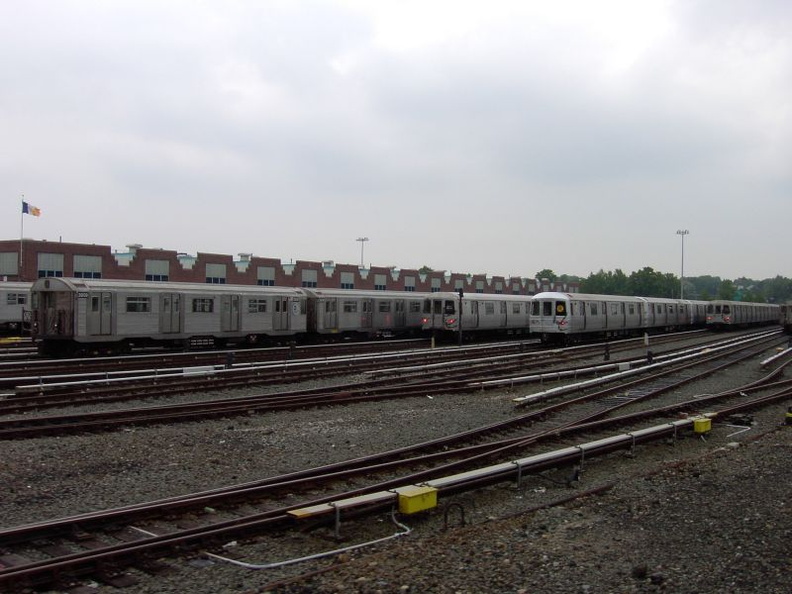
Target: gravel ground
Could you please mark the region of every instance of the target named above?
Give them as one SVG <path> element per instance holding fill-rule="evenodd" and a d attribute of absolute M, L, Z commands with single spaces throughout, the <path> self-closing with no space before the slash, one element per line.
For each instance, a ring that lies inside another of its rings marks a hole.
<path fill-rule="evenodd" d="M 689 436 L 677 442 L 640 446 L 633 455 L 619 453 L 585 462 L 580 481 L 570 488 L 563 484 L 569 469 L 555 471 L 452 498 L 426 514 L 400 518 L 413 532 L 385 543 L 297 566 L 256 571 L 205 558 L 167 560 L 171 571 L 155 576 L 133 571 L 138 583 L 121 591 L 126 593 L 303 592 L 507 592 L 609 593 L 614 592 L 744 592 L 779 593 L 792 591 L 790 483 L 787 476 L 792 452 L 792 428 L 781 425 L 789 402 L 756 413 L 749 432 L 717 423 L 705 440 Z M 157 427 L 135 428 L 112 433 L 0 443 L 0 522 L 6 527 L 238 483 L 458 432 L 513 416 L 512 396 L 536 390 L 529 387 L 520 390 L 423 398 Z M 393 534 L 399 529 L 385 515 L 343 522 L 340 543 L 329 526 L 227 547 L 228 555 L 253 563 L 266 563 L 334 549 Z M 715 392 L 759 377 L 755 362 L 697 388 L 698 393 Z M 540 509 L 535 509 L 605 485 L 607 492 Z M 97 592 L 118 591 L 97 583 Z M 311 570 L 312 577 L 296 577 Z"/>

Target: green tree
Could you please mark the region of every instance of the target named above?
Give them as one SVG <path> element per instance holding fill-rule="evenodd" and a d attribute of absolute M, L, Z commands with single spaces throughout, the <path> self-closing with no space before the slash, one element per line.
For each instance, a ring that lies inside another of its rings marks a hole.
<path fill-rule="evenodd" d="M 551 269 L 544 269 L 536 273 L 536 279 L 544 279 L 548 279 L 552 283 L 556 281 L 558 277 Z"/>
<path fill-rule="evenodd" d="M 729 280 L 723 280 L 719 285 L 717 293 L 718 299 L 725 300 L 734 300 L 736 295 L 737 289 L 733 282 Z"/>
<path fill-rule="evenodd" d="M 655 271 L 650 267 L 644 267 L 642 270 L 632 273 L 629 278 L 632 295 L 648 297 L 665 297 L 669 296 L 668 281 L 666 277 L 661 273 Z"/>

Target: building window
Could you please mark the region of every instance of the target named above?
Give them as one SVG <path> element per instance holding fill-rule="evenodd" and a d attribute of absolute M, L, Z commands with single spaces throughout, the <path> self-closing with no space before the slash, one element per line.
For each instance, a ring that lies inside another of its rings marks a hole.
<path fill-rule="evenodd" d="M 206 265 L 206 283 L 211 284 L 226 284 L 226 264 L 214 264 L 210 263 Z"/>
<path fill-rule="evenodd" d="M 0 276 L 16 276 L 19 272 L 19 256 L 18 252 L 0 252 Z"/>
<path fill-rule="evenodd" d="M 440 292 L 440 286 L 441 280 L 438 278 L 432 278 L 431 281 L 431 292 Z"/>
<path fill-rule="evenodd" d="M 198 312 L 205 313 L 212 313 L 214 310 L 214 303 L 213 299 L 209 298 L 196 298 L 192 300 L 192 311 L 198 313 Z"/>
<path fill-rule="evenodd" d="M 267 303 L 266 299 L 250 299 L 248 303 L 248 313 L 266 313 L 267 309 Z"/>
<path fill-rule="evenodd" d="M 317 271 L 312 269 L 308 270 L 302 270 L 302 282 L 301 287 L 314 288 L 318 287 L 318 278 Z"/>
<path fill-rule="evenodd" d="M 169 280 L 169 261 L 157 259 L 149 259 L 145 261 L 145 281 L 151 281 L 164 282 Z"/>
<path fill-rule="evenodd" d="M 343 289 L 354 289 L 354 273 L 350 272 L 341 272 L 340 277 L 340 287 Z"/>
<path fill-rule="evenodd" d="M 382 274 L 375 274 L 374 289 L 379 290 L 385 291 L 387 287 L 386 284 L 386 275 Z"/>
<path fill-rule="evenodd" d="M 275 269 L 272 267 L 263 266 L 259 266 L 257 270 L 257 284 L 260 286 L 275 286 Z"/>
<path fill-rule="evenodd" d="M 39 253 L 37 258 L 38 264 L 38 278 L 53 277 L 64 277 L 64 258 L 63 254 L 45 253 Z"/>
<path fill-rule="evenodd" d="M 38 270 L 38 278 L 53 277 L 63 277 L 63 271 L 61 270 L 55 271 L 57 270 Z"/>
<path fill-rule="evenodd" d="M 102 277 L 101 270 L 102 261 L 100 256 L 74 255 L 73 260 L 73 277 L 78 278 L 97 279 Z"/>
<path fill-rule="evenodd" d="M 404 280 L 405 285 L 404 286 L 404 290 L 408 292 L 415 292 L 415 277 L 413 276 L 406 276 Z"/>
<path fill-rule="evenodd" d="M 126 298 L 126 312 L 131 313 L 147 313 L 151 311 L 151 299 L 147 297 L 137 297 L 134 296 Z"/>

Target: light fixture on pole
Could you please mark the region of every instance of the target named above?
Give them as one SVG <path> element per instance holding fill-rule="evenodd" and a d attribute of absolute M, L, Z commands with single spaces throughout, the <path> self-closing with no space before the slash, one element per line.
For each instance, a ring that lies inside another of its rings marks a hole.
<path fill-rule="evenodd" d="M 676 234 L 681 236 L 682 243 L 681 254 L 681 268 L 680 291 L 680 299 L 684 299 L 684 242 L 685 236 L 689 234 L 689 232 L 686 228 L 685 230 L 677 230 Z"/>
<path fill-rule="evenodd" d="M 355 240 L 361 243 L 361 260 L 360 267 L 364 269 L 364 250 L 365 242 L 366 242 L 370 241 L 368 237 L 360 237 Z"/>

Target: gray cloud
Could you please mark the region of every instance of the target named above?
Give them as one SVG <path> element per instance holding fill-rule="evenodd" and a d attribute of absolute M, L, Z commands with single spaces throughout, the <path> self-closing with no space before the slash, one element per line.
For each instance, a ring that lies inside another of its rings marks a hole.
<path fill-rule="evenodd" d="M 376 264 L 530 276 L 542 267 L 582 276 L 596 270 L 653 268 L 679 273 L 679 227 L 692 230 L 686 241 L 686 274 L 765 277 L 792 273 L 778 246 L 792 212 L 790 168 L 790 6 L 781 0 L 645 4 L 649 19 L 616 2 L 562 6 L 565 11 L 500 1 L 478 13 L 467 3 L 253 2 L 75 2 L 29 2 L 6 6 L 0 22 L 0 75 L 1 175 L 7 198 L 0 229 L 7 239 L 19 232 L 14 196 L 22 193 L 45 214 L 25 227 L 27 236 L 122 245 L 134 242 L 186 251 L 249 252 L 286 259 L 357 261 L 361 233 L 370 236 L 366 258 Z"/>

